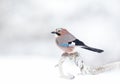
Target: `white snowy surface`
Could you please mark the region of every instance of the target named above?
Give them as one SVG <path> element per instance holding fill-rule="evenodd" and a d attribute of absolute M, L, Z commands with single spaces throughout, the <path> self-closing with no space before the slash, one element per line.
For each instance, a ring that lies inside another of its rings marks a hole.
<path fill-rule="evenodd" d="M 102 73 L 101 73 L 97 75 L 80 75 L 76 74 L 75 77 L 76 75 L 75 79 L 72 80 L 64 79 L 60 77 L 58 69 L 53 66 L 59 61 L 56 59 L 52 59 L 42 58 L 38 56 L 34 56 L 29 59 L 26 59 L 24 55 L 24 57 L 14 58 L 1 58 L 0 61 L 0 84 L 120 84 L 120 70 L 118 69 Z M 72 70 L 72 68 L 70 65 L 69 68 L 71 67 Z M 68 68 L 67 70 L 69 71 Z"/>
<path fill-rule="evenodd" d="M 83 49 L 78 48 L 77 50 L 83 58 L 85 63 L 91 65 L 100 65 L 117 61 L 120 61 L 120 38 L 119 40 L 120 34 L 120 23 L 119 25 L 120 19 L 120 0 L 0 0 L 0 57 L 0 84 L 105 84 L 103 83 L 112 84 L 120 84 L 120 70 L 114 70 L 106 72 L 96 75 L 77 75 L 78 68 L 72 64 L 65 65 L 64 67 L 66 68 L 65 72 L 71 72 L 75 74 L 76 78 L 72 80 L 63 79 L 59 77 L 59 72 L 58 68 L 53 67 L 58 63 L 58 61 L 62 52 L 55 46 L 54 42 L 54 37 L 50 33 L 53 29 L 60 27 L 65 27 L 74 35 L 79 39 L 84 42 L 89 46 L 103 49 L 105 52 L 101 54 L 94 53 Z"/>

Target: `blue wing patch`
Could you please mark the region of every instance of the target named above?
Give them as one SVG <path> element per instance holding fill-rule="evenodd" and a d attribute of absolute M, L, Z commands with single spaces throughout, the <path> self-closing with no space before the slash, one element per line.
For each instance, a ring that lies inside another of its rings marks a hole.
<path fill-rule="evenodd" d="M 59 44 L 60 46 L 65 47 L 69 47 L 69 44 Z"/>

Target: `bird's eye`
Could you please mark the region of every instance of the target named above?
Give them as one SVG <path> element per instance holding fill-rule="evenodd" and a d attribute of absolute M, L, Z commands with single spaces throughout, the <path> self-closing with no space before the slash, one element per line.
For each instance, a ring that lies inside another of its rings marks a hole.
<path fill-rule="evenodd" d="M 58 28 L 57 30 L 56 28 L 56 32 L 61 32 L 62 28 Z"/>
<path fill-rule="evenodd" d="M 61 30 L 58 30 L 59 33 Z"/>

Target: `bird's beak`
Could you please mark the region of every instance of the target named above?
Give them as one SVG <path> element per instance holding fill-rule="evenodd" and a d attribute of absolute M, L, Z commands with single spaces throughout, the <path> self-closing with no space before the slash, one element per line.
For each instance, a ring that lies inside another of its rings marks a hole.
<path fill-rule="evenodd" d="M 54 31 L 50 33 L 55 34 L 59 36 L 62 34 L 59 33 Z"/>
<path fill-rule="evenodd" d="M 55 34 L 57 33 L 54 31 L 50 33 Z"/>

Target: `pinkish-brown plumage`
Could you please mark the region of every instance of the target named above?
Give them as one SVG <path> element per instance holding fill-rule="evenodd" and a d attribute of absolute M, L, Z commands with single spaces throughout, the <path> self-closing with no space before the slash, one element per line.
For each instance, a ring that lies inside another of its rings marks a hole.
<path fill-rule="evenodd" d="M 104 51 L 103 50 L 90 47 L 86 45 L 81 41 L 79 40 L 69 32 L 65 29 L 63 28 L 59 28 L 57 29 L 51 33 L 56 34 L 57 34 L 56 41 L 56 43 L 60 49 L 61 49 L 66 53 L 72 53 L 74 50 L 75 46 L 79 46 L 83 48 L 83 49 L 90 50 L 91 51 L 100 53 Z"/>
<path fill-rule="evenodd" d="M 72 53 L 75 47 L 76 46 L 66 46 L 68 47 L 60 46 L 60 44 L 62 44 L 67 43 L 72 41 L 76 39 L 76 38 L 65 29 L 61 28 L 61 31 L 57 30 L 55 31 L 60 31 L 58 32 L 62 35 L 60 37 L 59 35 L 56 39 L 56 42 L 59 48 L 63 50 L 64 52 L 68 53 Z"/>

